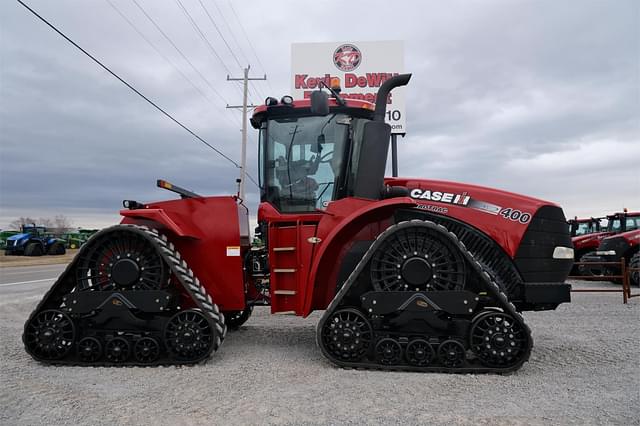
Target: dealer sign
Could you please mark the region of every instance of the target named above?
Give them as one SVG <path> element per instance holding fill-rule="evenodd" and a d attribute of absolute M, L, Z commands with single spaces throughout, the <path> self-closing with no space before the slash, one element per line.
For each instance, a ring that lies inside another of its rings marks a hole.
<path fill-rule="evenodd" d="M 309 98 L 312 91 L 317 89 L 321 81 L 329 86 L 331 78 L 339 77 L 343 97 L 368 101 L 374 104 L 378 88 L 388 78 L 402 73 L 404 69 L 404 47 L 401 41 L 353 42 L 314 43 L 292 43 L 292 96 L 296 99 Z M 398 88 L 391 93 L 387 102 L 386 121 L 392 128 L 392 133 L 406 134 L 405 101 L 404 88 Z"/>

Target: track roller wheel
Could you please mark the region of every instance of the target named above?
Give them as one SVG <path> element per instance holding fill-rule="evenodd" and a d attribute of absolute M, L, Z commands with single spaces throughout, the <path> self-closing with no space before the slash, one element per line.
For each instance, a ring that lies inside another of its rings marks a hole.
<path fill-rule="evenodd" d="M 440 290 L 460 290 L 464 288 L 465 278 L 465 263 L 459 249 L 451 240 L 435 230 L 419 226 L 410 226 L 398 230 L 392 237 L 385 240 L 375 252 L 372 257 L 370 271 L 372 285 L 376 291 L 417 291 Z"/>
<path fill-rule="evenodd" d="M 143 363 L 149 363 L 153 362 L 157 360 L 160 354 L 160 346 L 157 340 L 153 338 L 149 337 L 143 337 L 136 342 L 134 346 L 133 354 L 136 361 Z"/>
<path fill-rule="evenodd" d="M 212 351 L 213 347 L 215 328 L 210 318 L 199 310 L 191 309 L 177 313 L 173 316 L 166 325 L 164 334 L 166 342 L 172 357 L 178 360 L 189 362 L 198 362 L 208 357 Z"/>
<path fill-rule="evenodd" d="M 253 306 L 247 306 L 244 310 L 238 311 L 229 311 L 223 313 L 227 327 L 233 330 L 237 330 L 241 326 L 249 319 L 251 315 L 253 310 Z"/>
<path fill-rule="evenodd" d="M 527 348 L 529 345 L 529 340 L 526 333 L 522 328 L 510 315 L 499 312 L 484 312 L 477 316 L 473 322 L 470 333 L 470 340 L 471 348 L 482 363 L 487 366 L 492 367 L 508 367 L 517 364 L 527 352 Z"/>
<path fill-rule="evenodd" d="M 400 344 L 395 340 L 391 338 L 383 338 L 376 344 L 375 351 L 375 356 L 379 363 L 386 365 L 394 365 L 399 363 L 402 358 L 402 348 Z"/>
<path fill-rule="evenodd" d="M 72 349 L 75 338 L 75 327 L 72 320 L 63 312 L 56 310 L 45 310 L 36 315 L 28 324 L 25 331 L 24 338 L 25 345 L 27 349 L 34 357 L 46 360 L 55 360 L 63 358 Z"/>
<path fill-rule="evenodd" d="M 372 342 L 373 332 L 370 322 L 358 310 L 351 308 L 346 308 L 335 311 L 326 322 L 322 329 L 321 342 L 330 355 L 340 360 L 355 362 L 363 358 L 369 350 Z"/>
<path fill-rule="evenodd" d="M 414 339 L 407 345 L 405 357 L 408 363 L 415 366 L 420 366 L 420 367 L 429 365 L 435 357 L 435 352 L 431 345 L 424 339 Z"/>
<path fill-rule="evenodd" d="M 77 352 L 80 359 L 84 362 L 94 362 L 98 360 L 102 355 L 102 345 L 98 339 L 93 337 L 84 337 L 78 342 L 77 347 Z"/>
<path fill-rule="evenodd" d="M 107 342 L 105 348 L 106 358 L 110 361 L 116 363 L 121 363 L 127 360 L 129 356 L 130 352 L 130 347 L 129 342 L 124 338 L 120 337 L 116 337 Z"/>
<path fill-rule="evenodd" d="M 465 360 L 465 348 L 459 341 L 455 340 L 446 340 L 439 345 L 438 352 L 438 358 L 443 365 L 448 368 L 456 368 L 462 366 Z"/>

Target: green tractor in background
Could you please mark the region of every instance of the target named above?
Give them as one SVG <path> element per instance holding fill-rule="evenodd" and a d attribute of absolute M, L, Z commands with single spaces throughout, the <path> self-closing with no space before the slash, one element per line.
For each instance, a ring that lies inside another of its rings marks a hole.
<path fill-rule="evenodd" d="M 63 237 L 66 241 L 66 248 L 71 249 L 77 249 L 81 247 L 90 237 L 98 231 L 98 229 L 80 229 L 76 232 L 69 232 L 63 235 Z"/>
<path fill-rule="evenodd" d="M 12 230 L 3 230 L 5 231 L 0 231 L 0 250 L 4 250 L 6 247 L 7 243 L 7 239 L 10 237 L 20 233 L 20 231 Z"/>

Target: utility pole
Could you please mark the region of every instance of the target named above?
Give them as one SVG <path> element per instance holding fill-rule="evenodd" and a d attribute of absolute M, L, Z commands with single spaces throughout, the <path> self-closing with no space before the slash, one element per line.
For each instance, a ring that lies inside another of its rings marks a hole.
<path fill-rule="evenodd" d="M 242 105 L 235 105 L 233 106 L 227 105 L 227 108 L 242 108 L 243 117 L 242 122 L 242 135 L 241 158 L 241 170 L 240 175 L 239 196 L 243 201 L 245 198 L 246 163 L 247 128 L 247 107 L 255 108 L 257 105 L 248 105 L 248 82 L 251 80 L 267 80 L 266 74 L 260 78 L 250 78 L 249 76 L 250 64 L 244 70 L 244 74 L 242 78 L 232 78 L 227 74 L 227 81 L 243 81 L 243 101 Z"/>

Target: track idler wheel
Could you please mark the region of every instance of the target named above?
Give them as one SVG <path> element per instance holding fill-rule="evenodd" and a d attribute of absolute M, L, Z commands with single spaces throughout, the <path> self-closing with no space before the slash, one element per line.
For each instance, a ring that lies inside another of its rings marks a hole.
<path fill-rule="evenodd" d="M 419 226 L 411 226 L 400 229 L 382 243 L 372 256 L 370 270 L 371 280 L 373 287 L 376 291 L 417 291 L 440 290 L 463 290 L 465 281 L 465 263 L 459 248 L 449 239 L 432 229 Z"/>
<path fill-rule="evenodd" d="M 432 362 L 436 355 L 434 350 L 430 344 L 425 339 L 412 339 L 407 346 L 405 358 L 410 365 L 422 367 L 427 366 Z"/>
<path fill-rule="evenodd" d="M 443 366 L 450 368 L 456 368 L 460 367 L 464 364 L 465 360 L 465 348 L 459 341 L 455 340 L 446 340 L 439 345 L 438 352 L 438 357 Z"/>
<path fill-rule="evenodd" d="M 355 362 L 360 360 L 369 352 L 373 337 L 373 333 L 372 326 L 362 313 L 355 309 L 351 308 L 346 308 L 335 311 L 326 322 L 322 329 L 321 336 L 321 342 L 330 355 L 339 360 Z"/>
<path fill-rule="evenodd" d="M 116 363 L 121 363 L 125 361 L 129 358 L 130 352 L 130 344 L 125 338 L 121 337 L 116 337 L 107 342 L 105 346 L 105 350 L 106 358 L 110 361 Z"/>
<path fill-rule="evenodd" d="M 235 311 L 223 312 L 225 323 L 227 327 L 233 330 L 237 330 L 241 326 L 249 319 L 251 315 L 253 310 L 253 306 L 248 306 L 243 310 L 239 311 Z"/>
<path fill-rule="evenodd" d="M 523 329 L 510 315 L 499 312 L 490 311 L 479 314 L 474 320 L 470 332 L 470 340 L 471 348 L 474 352 L 482 364 L 491 367 L 509 367 L 518 364 L 526 353 L 530 343 L 527 333 Z"/>
<path fill-rule="evenodd" d="M 98 339 L 93 337 L 84 337 L 78 342 L 77 347 L 77 353 L 80 359 L 84 362 L 94 362 L 99 360 L 102 355 L 102 345 Z"/>
<path fill-rule="evenodd" d="M 376 344 L 375 351 L 376 358 L 379 363 L 386 365 L 393 365 L 397 364 L 401 361 L 402 357 L 402 348 L 400 344 L 395 340 L 391 338 L 383 338 Z"/>
<path fill-rule="evenodd" d="M 141 363 L 151 363 L 157 360 L 160 354 L 160 346 L 157 340 L 153 338 L 149 337 L 143 337 L 135 343 L 133 352 L 135 360 Z"/>
<path fill-rule="evenodd" d="M 213 348 L 215 330 L 215 326 L 210 318 L 199 310 L 191 309 L 176 313 L 169 321 L 165 327 L 164 335 L 170 354 L 177 360 L 189 362 L 197 362 L 207 358 L 210 354 Z"/>
<path fill-rule="evenodd" d="M 105 290 L 109 291 L 121 289 L 132 290 L 159 290 L 164 288 L 168 285 L 169 277 L 169 269 L 156 249 L 143 237 L 135 232 L 124 229 L 120 229 L 104 235 L 91 243 L 81 254 L 76 272 L 79 290 Z"/>
<path fill-rule="evenodd" d="M 72 348 L 75 340 L 75 327 L 73 322 L 69 316 L 62 312 L 57 310 L 45 310 L 36 315 L 28 324 L 25 330 L 24 338 L 24 342 L 27 349 L 34 357 L 46 360 L 55 360 L 60 359 L 67 355 Z"/>

